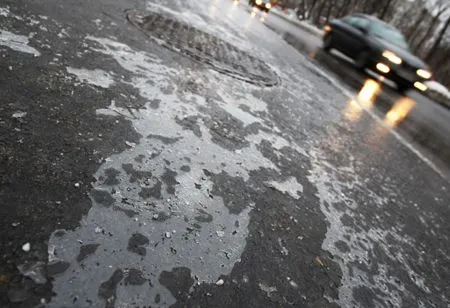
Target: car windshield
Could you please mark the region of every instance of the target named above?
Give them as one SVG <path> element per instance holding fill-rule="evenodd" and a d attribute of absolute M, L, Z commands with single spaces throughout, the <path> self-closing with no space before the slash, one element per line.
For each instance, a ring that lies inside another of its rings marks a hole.
<path fill-rule="evenodd" d="M 374 23 L 372 26 L 371 31 L 374 35 L 383 39 L 404 49 L 409 49 L 408 43 L 406 41 L 404 37 L 400 32 L 393 28 L 383 24 L 379 23 Z"/>

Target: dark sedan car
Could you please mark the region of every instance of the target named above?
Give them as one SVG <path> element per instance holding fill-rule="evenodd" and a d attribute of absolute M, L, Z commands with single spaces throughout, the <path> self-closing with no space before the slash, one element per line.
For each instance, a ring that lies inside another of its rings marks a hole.
<path fill-rule="evenodd" d="M 355 60 L 355 65 L 362 70 L 368 68 L 383 76 L 385 76 L 396 83 L 398 88 L 402 92 L 410 88 L 414 87 L 424 92 L 427 88 L 423 82 L 431 78 L 431 74 L 426 64 L 411 52 L 407 42 L 403 35 L 396 29 L 380 20 L 372 16 L 361 14 L 355 14 L 338 20 L 334 20 L 324 27 L 325 33 L 323 40 L 323 48 L 327 51 L 333 48 L 338 50 Z"/>

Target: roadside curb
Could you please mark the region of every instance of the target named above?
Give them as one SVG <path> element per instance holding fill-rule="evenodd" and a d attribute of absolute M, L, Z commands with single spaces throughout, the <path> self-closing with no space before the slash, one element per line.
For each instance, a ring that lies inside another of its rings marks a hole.
<path fill-rule="evenodd" d="M 289 22 L 300 27 L 304 30 L 313 35 L 320 38 L 324 35 L 324 31 L 316 28 L 315 27 L 304 22 L 298 21 L 294 19 L 289 18 L 289 16 L 288 16 L 282 12 L 276 9 L 271 9 L 270 13 L 274 14 L 279 17 L 280 17 Z"/>

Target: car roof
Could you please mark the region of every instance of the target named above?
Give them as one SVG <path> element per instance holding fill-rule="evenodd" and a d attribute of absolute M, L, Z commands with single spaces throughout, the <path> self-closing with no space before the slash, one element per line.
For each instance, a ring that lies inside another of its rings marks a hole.
<path fill-rule="evenodd" d="M 385 26 L 389 28 L 391 28 L 397 31 L 400 31 L 391 25 L 387 23 L 382 20 L 381 20 L 375 16 L 361 13 L 354 13 L 356 14 L 352 14 L 349 16 L 353 16 L 362 18 L 370 20 L 371 22 L 383 24 Z"/>

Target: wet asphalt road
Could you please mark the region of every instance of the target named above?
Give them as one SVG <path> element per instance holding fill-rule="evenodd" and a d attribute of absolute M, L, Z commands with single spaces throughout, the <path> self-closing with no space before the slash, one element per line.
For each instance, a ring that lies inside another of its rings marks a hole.
<path fill-rule="evenodd" d="M 376 84 L 366 80 L 364 90 L 350 95 L 316 63 L 292 47 L 244 9 L 227 1 L 105 1 L 73 2 L 49 0 L 22 2 L 7 0 L 0 5 L 0 91 L 0 172 L 1 228 L 0 307 L 432 307 L 449 306 L 449 184 L 417 149 L 389 126 L 411 103 L 407 99 L 385 122 L 371 106 Z"/>
<path fill-rule="evenodd" d="M 384 84 L 378 81 L 377 75 L 372 72 L 364 75 L 354 67 L 351 60 L 334 50 L 329 54 L 321 50 L 322 42 L 321 38 L 275 14 L 269 14 L 262 20 L 265 25 L 277 33 L 287 42 L 301 52 L 306 54 L 320 66 L 325 74 L 337 82 L 348 95 L 357 95 L 363 89 L 369 79 L 376 80 L 379 85 L 372 91 L 370 101 L 365 103 L 367 108 L 374 112 L 375 116 L 391 127 L 425 159 L 429 161 L 430 165 L 441 173 L 445 178 L 450 179 L 450 109 L 432 100 L 415 90 L 411 90 L 404 94 L 398 94 L 393 84 L 388 81 Z M 410 106 L 400 118 L 393 121 L 388 118 L 387 114 L 402 105 Z"/>

